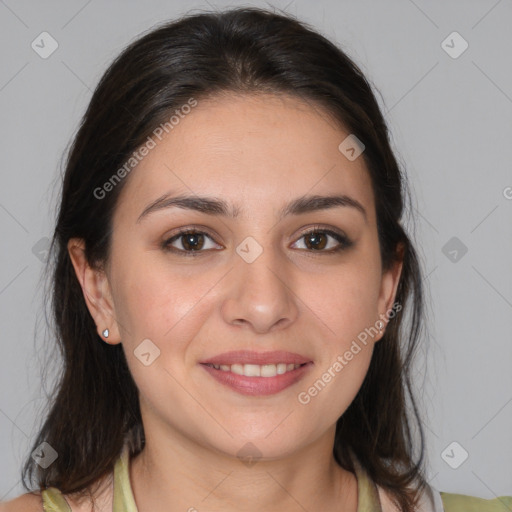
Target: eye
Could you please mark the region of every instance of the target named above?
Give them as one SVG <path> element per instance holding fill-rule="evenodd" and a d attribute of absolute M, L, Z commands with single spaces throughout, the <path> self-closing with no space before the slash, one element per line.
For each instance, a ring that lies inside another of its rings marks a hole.
<path fill-rule="evenodd" d="M 178 231 L 178 233 L 169 238 L 162 243 L 162 250 L 177 253 L 181 255 L 194 257 L 207 250 L 217 249 L 215 246 L 220 247 L 207 232 L 192 228 L 185 228 Z M 339 252 L 352 246 L 353 242 L 348 237 L 342 233 L 316 226 L 300 236 L 299 241 L 305 239 L 305 250 L 311 252 L 315 252 L 331 254 Z M 208 247 L 208 240 L 213 244 Z M 329 244 L 329 237 L 331 241 Z"/>
<path fill-rule="evenodd" d="M 208 239 L 216 245 L 212 237 L 205 232 L 194 229 L 182 229 L 175 235 L 163 242 L 162 246 L 163 250 L 180 253 L 186 256 L 197 256 L 193 253 L 205 252 L 201 249 L 211 249 L 216 247 L 208 247 L 208 242 L 205 243 L 205 239 Z M 178 247 L 172 245 L 177 243 Z"/>
<path fill-rule="evenodd" d="M 329 229 L 324 229 L 320 227 L 317 227 L 302 234 L 299 240 L 305 239 L 305 249 L 312 252 L 318 252 L 335 253 L 348 248 L 353 245 L 353 242 L 345 235 Z M 329 238 L 334 239 L 337 243 L 329 245 Z M 328 250 L 324 250 L 327 246 Z"/>

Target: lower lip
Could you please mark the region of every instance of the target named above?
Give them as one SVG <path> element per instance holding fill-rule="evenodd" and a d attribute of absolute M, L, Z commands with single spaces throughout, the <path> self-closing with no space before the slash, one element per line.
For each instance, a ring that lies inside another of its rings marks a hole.
<path fill-rule="evenodd" d="M 251 377 L 235 374 L 229 371 L 218 370 L 212 367 L 202 364 L 201 365 L 213 378 L 241 394 L 251 396 L 262 396 L 275 394 L 291 386 L 303 378 L 313 364 L 311 362 L 303 365 L 298 368 L 273 377 Z"/>

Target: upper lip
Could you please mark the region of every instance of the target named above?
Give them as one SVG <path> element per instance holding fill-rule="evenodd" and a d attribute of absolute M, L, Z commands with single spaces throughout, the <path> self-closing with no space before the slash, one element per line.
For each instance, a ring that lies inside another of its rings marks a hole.
<path fill-rule="evenodd" d="M 259 365 L 285 363 L 288 364 L 302 364 L 311 362 L 311 360 L 299 354 L 285 351 L 275 351 L 259 352 L 244 350 L 234 351 L 226 352 L 210 358 L 201 362 L 201 364 L 214 364 L 219 365 L 223 364 L 227 365 L 236 364 L 255 364 Z"/>

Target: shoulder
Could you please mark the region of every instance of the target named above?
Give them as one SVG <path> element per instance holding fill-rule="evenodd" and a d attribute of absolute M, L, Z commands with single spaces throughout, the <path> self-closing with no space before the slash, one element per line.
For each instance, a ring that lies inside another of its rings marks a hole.
<path fill-rule="evenodd" d="M 445 512 L 503 512 L 508 510 L 512 510 L 512 496 L 502 496 L 492 499 L 486 499 L 468 495 L 440 492 Z"/>
<path fill-rule="evenodd" d="M 77 493 L 72 495 L 66 494 L 62 494 L 60 490 L 54 487 L 50 487 L 42 492 L 36 491 L 24 494 L 9 501 L 4 502 L 0 502 L 0 512 L 91 512 L 91 506 L 90 496 L 92 495 L 94 499 L 95 510 L 99 512 L 111 512 L 113 506 L 112 479 L 111 474 L 103 480 L 100 481 L 101 485 L 96 485 L 89 496 Z"/>
<path fill-rule="evenodd" d="M 430 487 L 421 495 L 418 505 L 418 510 L 422 512 L 508 512 L 512 511 L 512 496 L 500 496 L 493 499 L 486 499 L 474 496 L 444 492 L 440 492 Z M 386 491 L 380 487 L 378 487 L 381 504 L 383 512 L 400 512 L 400 510 L 394 503 Z"/>
<path fill-rule="evenodd" d="M 5 502 L 0 502 L 0 512 L 42 512 L 43 510 L 42 498 L 40 492 L 30 492 L 32 493 L 27 493 Z"/>

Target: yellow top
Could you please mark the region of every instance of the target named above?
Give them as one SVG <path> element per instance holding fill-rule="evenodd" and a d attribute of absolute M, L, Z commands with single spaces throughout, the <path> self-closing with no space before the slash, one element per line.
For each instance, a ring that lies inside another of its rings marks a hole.
<path fill-rule="evenodd" d="M 434 504 L 424 501 L 420 512 L 512 512 L 512 496 L 504 496 L 489 500 L 471 496 L 439 492 L 432 489 L 434 497 Z M 138 512 L 131 487 L 129 473 L 129 451 L 126 444 L 121 455 L 116 462 L 114 469 L 114 481 L 113 512 Z M 354 462 L 356 476 L 358 484 L 358 503 L 357 512 L 383 512 L 380 500 L 378 487 L 371 480 L 356 458 Z M 62 494 L 57 488 L 50 487 L 42 491 L 43 507 L 45 512 L 73 512 Z"/>

